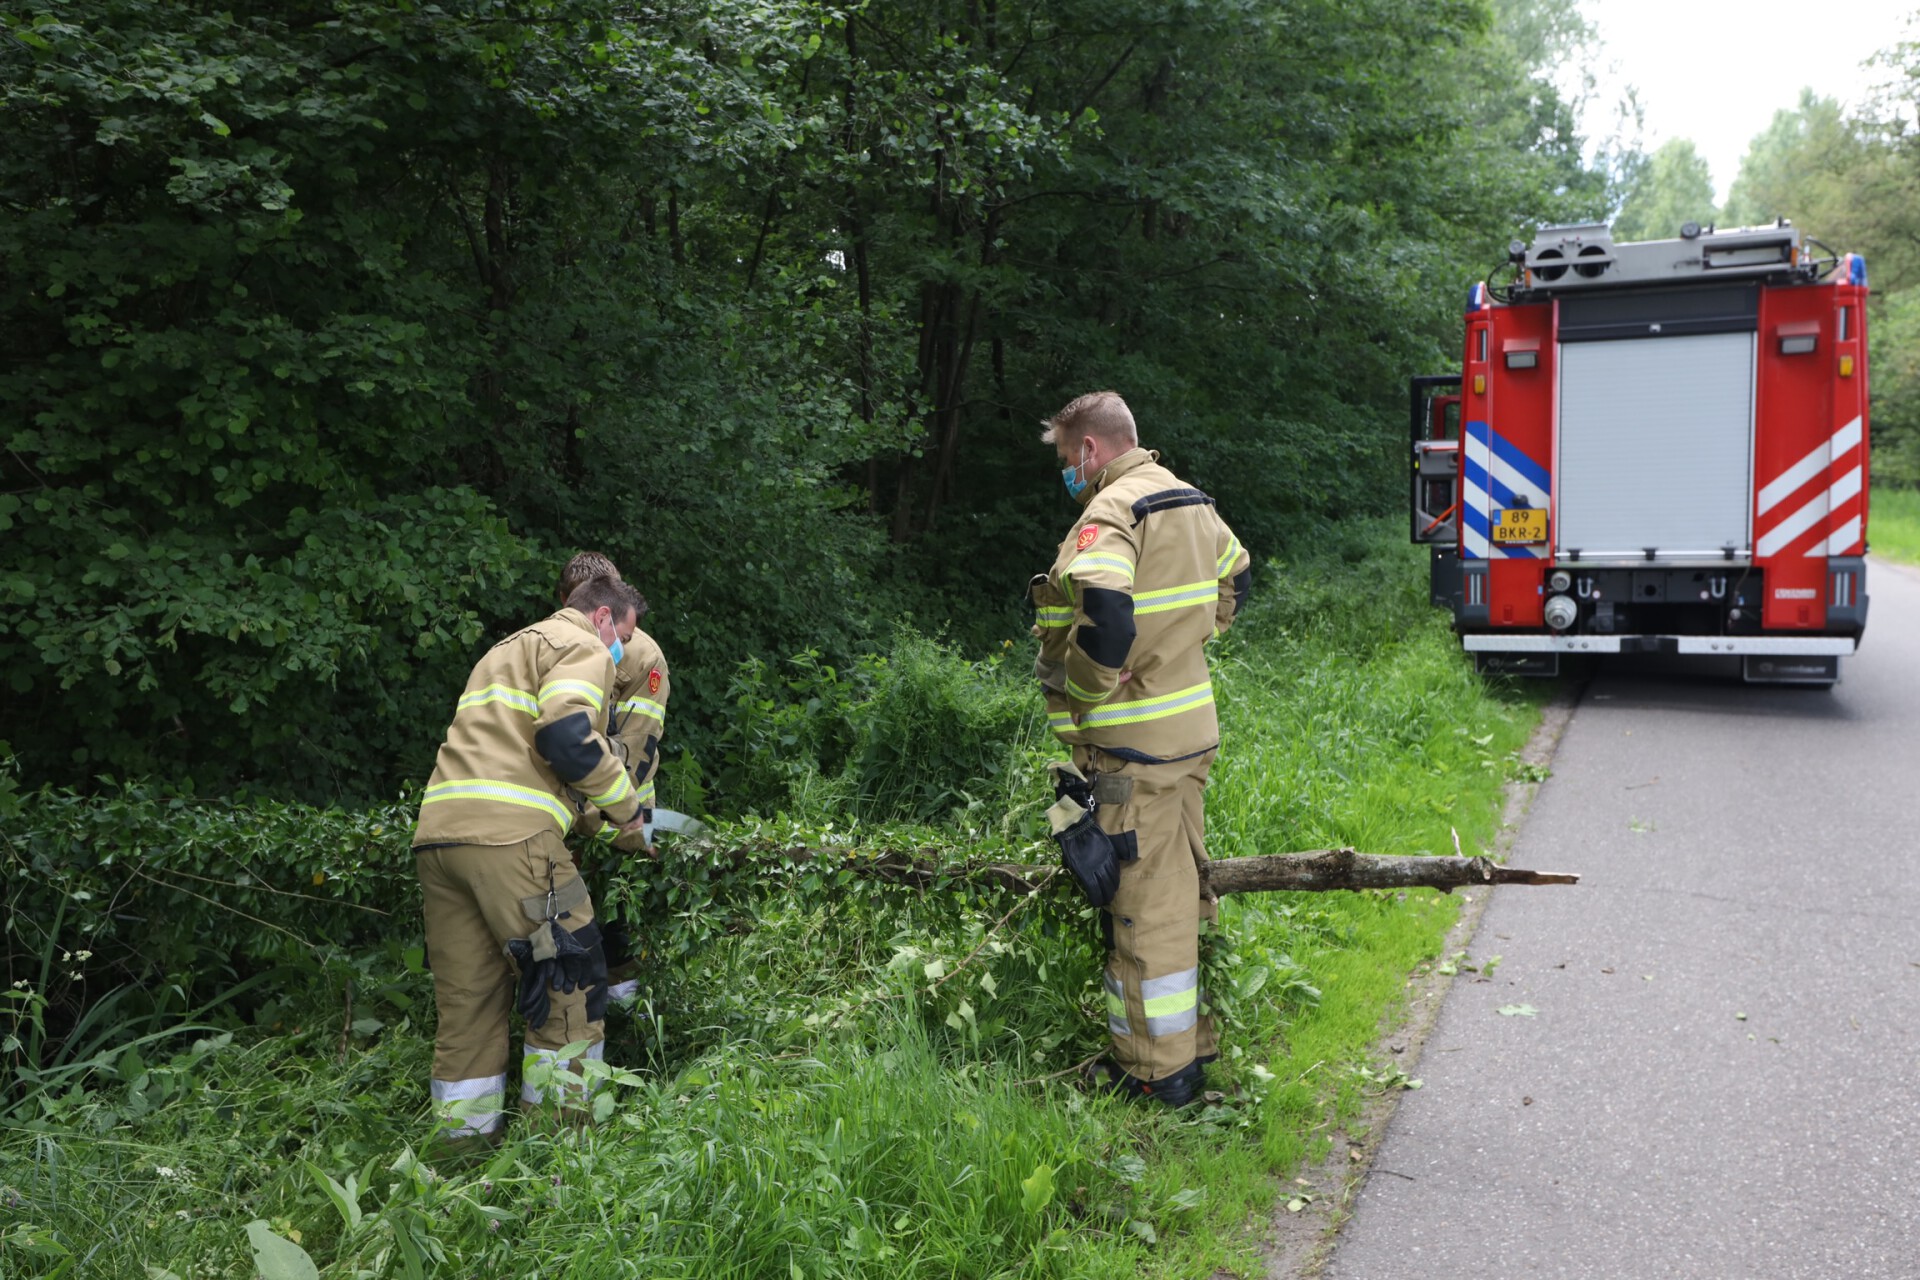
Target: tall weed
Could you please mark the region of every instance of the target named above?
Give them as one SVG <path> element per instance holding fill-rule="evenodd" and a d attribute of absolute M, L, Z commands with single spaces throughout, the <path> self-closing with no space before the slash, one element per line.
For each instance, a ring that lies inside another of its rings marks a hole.
<path fill-rule="evenodd" d="M 734 803 L 749 811 L 782 811 L 806 818 L 851 817 L 868 822 L 940 823 L 961 814 L 994 814 L 1033 781 L 1026 767 L 1041 744 L 1042 712 L 1009 647 L 983 660 L 967 660 L 942 640 L 898 627 L 886 652 L 866 655 L 843 673 L 811 650 L 777 665 L 750 658 L 737 668 L 728 692 L 736 713 L 727 730 L 722 789 Z"/>
<path fill-rule="evenodd" d="M 406 1274 L 407 1258 L 457 1274 L 571 1276 L 1175 1276 L 1257 1266 L 1248 1224 L 1269 1214 L 1277 1175 L 1322 1150 L 1373 1080 L 1367 1055 L 1412 966 L 1435 956 L 1455 902 L 1434 894 L 1274 894 L 1228 899 L 1204 950 L 1205 982 L 1227 1049 L 1212 1078 L 1235 1095 L 1175 1117 L 1063 1088 L 1105 1042 L 1097 923 L 1066 888 L 1015 902 L 960 874 L 977 861 L 1049 862 L 1036 820 L 1044 743 L 1020 656 L 970 660 L 945 643 L 903 631 L 886 656 L 835 670 L 815 656 L 741 669 L 733 690 L 743 707 L 721 771 L 771 814 L 722 826 L 719 848 L 680 847 L 597 878 L 596 893 L 636 922 L 646 996 L 637 1014 L 611 1017 L 607 1061 L 629 1067 L 598 1133 L 553 1138 L 512 1126 L 499 1158 L 467 1175 L 421 1162 L 431 1028 L 403 810 L 358 815 L 202 804 L 129 790 L 127 807 L 103 812 L 36 792 L 6 834 L 10 903 L 70 935 L 58 902 L 134 901 L 200 991 L 270 972 L 274 978 L 212 1014 L 222 1033 L 75 1043 L 89 1065 L 0 1121 L 0 1272 L 36 1276 L 247 1275 L 262 1231 L 309 1254 L 327 1275 Z M 1336 533 L 1288 565 L 1259 565 L 1256 601 L 1214 652 L 1225 743 L 1209 787 L 1209 843 L 1215 857 L 1350 844 L 1383 854 L 1484 847 L 1541 691 L 1480 684 L 1424 597 L 1425 561 L 1387 524 Z M 840 840 L 856 860 L 885 849 L 945 860 L 952 877 L 889 885 L 824 855 Z M 316 964 L 309 942 L 351 941 Z M 109 924 L 84 935 L 128 946 Z"/>

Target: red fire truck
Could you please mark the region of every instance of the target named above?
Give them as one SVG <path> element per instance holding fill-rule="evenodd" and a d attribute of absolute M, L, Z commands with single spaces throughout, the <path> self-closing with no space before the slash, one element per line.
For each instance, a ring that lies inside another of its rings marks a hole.
<path fill-rule="evenodd" d="M 1503 286 L 1474 285 L 1467 302 L 1463 373 L 1412 379 L 1413 541 L 1430 545 L 1432 601 L 1451 609 L 1456 630 L 1481 671 L 1552 676 L 1564 655 L 1668 653 L 1739 658 L 1747 681 L 1831 685 L 1841 656 L 1855 652 L 1867 617 L 1864 558 L 1868 493 L 1866 267 L 1859 255 L 1831 253 L 1783 220 L 1778 226 L 1719 231 L 1689 223 L 1677 239 L 1617 244 L 1604 224 L 1550 227 L 1510 249 L 1513 278 Z"/>

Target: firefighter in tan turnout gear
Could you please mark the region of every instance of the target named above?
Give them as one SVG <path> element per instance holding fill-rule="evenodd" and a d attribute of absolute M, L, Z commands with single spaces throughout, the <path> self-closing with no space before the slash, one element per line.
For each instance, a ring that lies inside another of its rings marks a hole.
<path fill-rule="evenodd" d="M 664 652 L 652 636 L 636 625 L 624 644 L 611 693 L 608 737 L 632 777 L 644 819 L 651 816 L 671 682 Z M 613 1002 L 629 1001 L 639 994 L 631 934 L 623 920 L 602 920 L 602 933 L 609 971 L 609 996 Z M 654 851 L 643 831 L 629 832 L 602 819 L 597 809 L 586 805 L 577 833 L 589 838 L 596 848 L 651 855 Z M 601 552 L 586 551 L 573 556 L 563 568 L 558 591 L 561 604 L 593 576 L 623 578 L 615 564 Z M 647 610 L 643 597 L 638 610 L 643 618 Z"/>
<path fill-rule="evenodd" d="M 1201 1095 L 1204 1065 L 1218 1054 L 1212 1021 L 1201 1009 L 1198 944 L 1199 922 L 1215 919 L 1216 903 L 1200 894 L 1199 869 L 1205 858 L 1202 791 L 1220 739 L 1204 645 L 1231 624 L 1250 587 L 1250 558 L 1204 493 L 1182 482 L 1139 445 L 1133 416 L 1119 394 L 1104 390 L 1077 398 L 1047 421 L 1042 440 L 1055 446 L 1067 488 L 1085 509 L 1064 538 L 1052 568 L 1029 584 L 1041 646 L 1036 674 L 1044 688 L 1050 728 L 1071 750 L 1071 765 L 1055 765 L 1056 803 L 1048 813 L 1066 863 L 1101 914 L 1110 950 L 1103 978 L 1113 1061 L 1096 1069 L 1096 1083 L 1179 1107 Z"/>
<path fill-rule="evenodd" d="M 442 1139 L 494 1138 L 500 1129 L 509 1062 L 509 1015 L 516 1005 L 526 1021 L 521 1104 L 581 1104 L 550 1083 L 563 1046 L 584 1041 L 586 1058 L 601 1055 L 607 969 L 590 897 L 563 840 L 577 819 L 576 793 L 624 833 L 638 833 L 643 816 L 634 784 L 605 734 L 617 659 L 640 614 L 638 594 L 618 579 L 597 576 L 574 592 L 563 609 L 497 643 L 472 669 L 424 795 L 413 843 L 423 892 L 426 935 L 439 1019 L 430 1092 Z"/>

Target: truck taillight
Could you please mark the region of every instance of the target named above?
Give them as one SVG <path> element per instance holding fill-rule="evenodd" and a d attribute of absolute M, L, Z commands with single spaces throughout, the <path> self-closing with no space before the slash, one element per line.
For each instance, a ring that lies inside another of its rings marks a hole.
<path fill-rule="evenodd" d="M 1858 574 L 1851 569 L 1835 571 L 1831 575 L 1830 606 L 1837 609 L 1852 609 L 1859 598 Z"/>

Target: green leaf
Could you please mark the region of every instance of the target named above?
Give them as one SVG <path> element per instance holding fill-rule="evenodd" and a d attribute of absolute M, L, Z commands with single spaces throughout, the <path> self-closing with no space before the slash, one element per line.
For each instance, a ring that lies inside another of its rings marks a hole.
<path fill-rule="evenodd" d="M 210 113 L 203 112 L 200 117 L 201 122 L 207 125 L 217 136 L 226 137 L 230 135 L 230 128 L 221 120 Z"/>
<path fill-rule="evenodd" d="M 1046 1207 L 1055 1195 L 1054 1168 L 1043 1163 L 1037 1165 L 1029 1176 L 1021 1182 L 1023 1210 L 1029 1214 L 1036 1214 Z"/>
<path fill-rule="evenodd" d="M 309 1161 L 303 1161 L 311 1177 L 333 1203 L 349 1232 L 358 1228 L 364 1215 L 357 1201 L 357 1190 L 353 1176 L 349 1174 L 348 1185 L 344 1186 Z"/>
<path fill-rule="evenodd" d="M 257 1219 L 248 1223 L 246 1228 L 260 1280 L 319 1280 L 319 1271 L 307 1252 L 299 1245 L 273 1233 L 266 1221 Z"/>
<path fill-rule="evenodd" d="M 1532 1017 L 1536 1015 L 1537 1011 L 1533 1006 L 1524 1004 L 1502 1006 L 1497 1012 L 1504 1016 L 1517 1016 Z"/>

